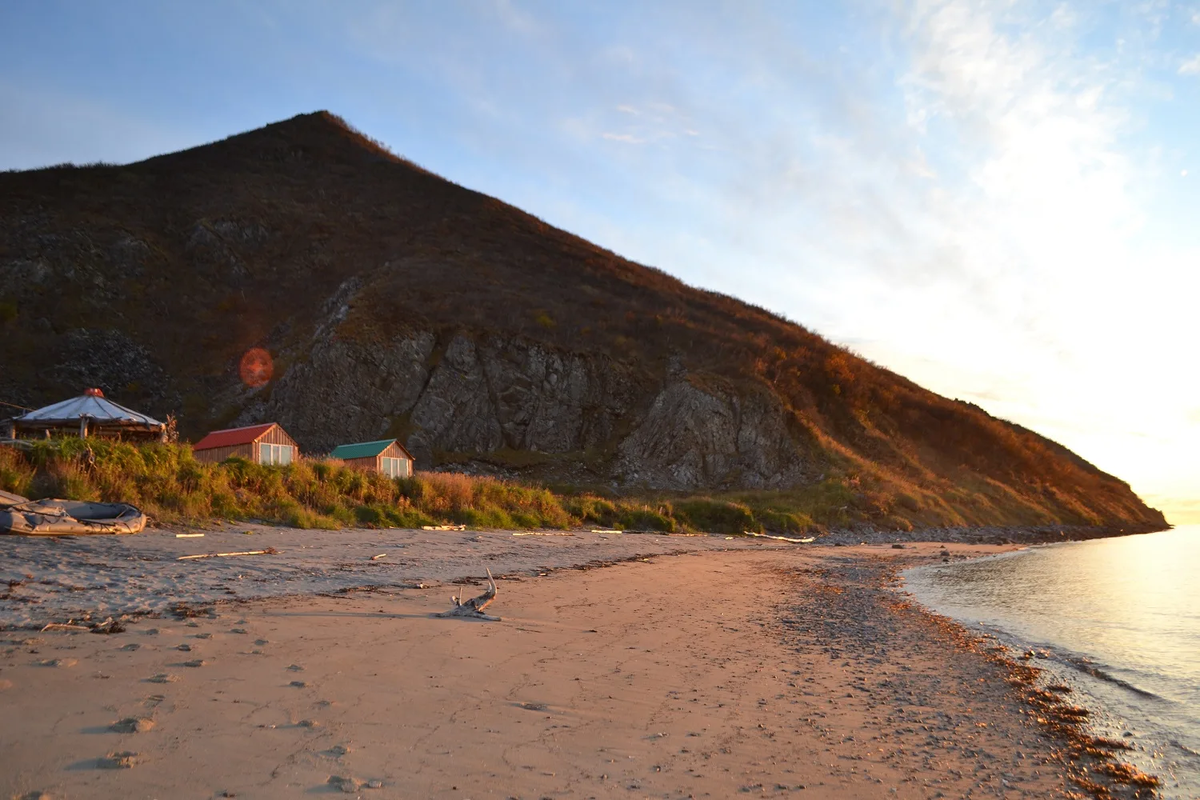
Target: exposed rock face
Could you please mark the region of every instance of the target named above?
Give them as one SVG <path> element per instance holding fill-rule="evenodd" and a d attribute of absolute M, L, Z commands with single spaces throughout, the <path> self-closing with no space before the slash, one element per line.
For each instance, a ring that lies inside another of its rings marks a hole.
<path fill-rule="evenodd" d="M 61 384 L 77 388 L 78 393 L 89 387 L 98 387 L 109 395 L 120 396 L 135 393 L 168 407 L 179 402 L 177 393 L 171 391 L 167 373 L 152 357 L 148 350 L 119 331 L 81 328 L 72 330 L 62 337 L 49 372 L 52 379 Z"/>
<path fill-rule="evenodd" d="M 305 449 L 314 452 L 327 452 L 340 443 L 375 440 L 384 437 L 393 418 L 407 414 L 414 406 L 428 378 L 427 360 L 434 346 L 434 337 L 426 332 L 409 338 L 398 339 L 383 347 L 366 346 L 332 338 L 315 344 L 308 360 L 292 365 L 277 382 L 265 407 L 248 407 L 235 424 L 249 424 L 267 419 L 277 421 L 297 438 Z"/>
<path fill-rule="evenodd" d="M 480 361 L 494 401 L 506 447 L 549 453 L 569 452 L 601 447 L 613 436 L 617 421 L 629 413 L 637 390 L 627 372 L 609 360 L 561 353 L 525 341 L 491 338 L 479 351 Z"/>
<path fill-rule="evenodd" d="M 238 424 L 275 418 L 311 452 L 326 451 L 340 443 L 380 438 L 407 416 L 405 444 L 423 467 L 433 464 L 437 453 L 488 454 L 502 449 L 561 454 L 589 451 L 612 454 L 602 476 L 622 484 L 689 489 L 735 485 L 755 487 L 787 486 L 802 478 L 802 460 L 784 422 L 778 403 L 764 395 L 700 389 L 678 375 L 664 389 L 656 382 L 634 380 L 623 365 L 601 358 L 558 352 L 537 343 L 489 336 L 479 344 L 465 334 L 453 335 L 434 366 L 429 365 L 436 348 L 436 336 L 426 331 L 377 347 L 336 338 L 337 308 L 306 359 L 291 366 L 274 387 L 268 402 L 247 407 Z"/>
<path fill-rule="evenodd" d="M 787 429 L 778 401 L 761 394 L 737 395 L 721 391 L 702 389 L 685 380 L 676 380 L 659 393 L 633 433 L 621 442 L 616 470 L 625 483 L 683 490 L 699 487 L 734 485 L 757 488 L 771 488 L 795 484 L 802 476 L 803 461 Z"/>

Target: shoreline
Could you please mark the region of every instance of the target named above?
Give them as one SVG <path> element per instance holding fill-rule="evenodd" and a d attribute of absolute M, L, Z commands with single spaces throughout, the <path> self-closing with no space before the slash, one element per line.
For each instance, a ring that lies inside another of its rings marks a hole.
<path fill-rule="evenodd" d="M 892 589 L 895 572 L 905 564 L 938 558 L 943 544 L 826 547 L 750 544 L 727 548 L 663 549 L 500 577 L 499 624 L 435 619 L 448 605 L 449 583 L 409 588 L 398 586 L 181 607 L 182 616 L 129 620 L 125 632 L 104 636 L 80 632 L 6 633 L 0 684 L 18 711 L 0 722 L 0 790 L 88 796 L 167 792 L 185 785 L 250 797 L 292 796 L 297 789 L 371 794 L 372 781 L 381 783 L 380 797 L 609 797 L 636 791 L 663 797 L 724 797 L 747 792 L 769 796 L 926 798 L 979 792 L 1066 797 L 1075 788 L 1062 752 L 1028 713 L 1010 680 L 1011 666 L 995 663 L 954 624 L 908 604 Z M 108 726 L 123 719 L 146 719 L 154 729 L 140 733 L 110 733 Z M 1013 546 L 948 546 L 953 555 L 967 557 L 1012 550 Z M 129 752 L 130 770 L 99 768 L 103 758 Z M 553 555 L 551 537 L 514 546 Z"/>
<path fill-rule="evenodd" d="M 0 560 L 0 630 L 39 629 L 50 622 L 93 625 L 111 617 L 119 621 L 165 614 L 177 603 L 205 603 L 217 599 L 251 600 L 290 595 L 300 597 L 374 586 L 411 587 L 477 579 L 488 562 L 498 574 L 534 575 L 551 570 L 603 565 L 637 557 L 694 551 L 842 547 L 861 545 L 909 547 L 923 543 L 1023 546 L 1154 532 L 1158 527 L 990 526 L 888 531 L 876 529 L 838 529 L 807 543 L 743 536 L 626 531 L 496 530 L 433 531 L 389 528 L 378 529 L 306 530 L 270 524 L 214 521 L 205 526 L 161 526 L 130 536 L 25 537 L 0 535 L 0 546 L 7 558 Z M 184 565 L 177 562 L 182 555 L 269 550 L 261 556 L 201 559 Z"/>

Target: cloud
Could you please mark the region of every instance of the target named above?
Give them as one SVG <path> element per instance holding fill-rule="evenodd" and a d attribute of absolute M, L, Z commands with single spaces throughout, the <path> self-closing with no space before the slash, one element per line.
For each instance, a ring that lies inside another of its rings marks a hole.
<path fill-rule="evenodd" d="M 1183 75 L 1196 75 L 1200 74 L 1200 54 L 1196 54 L 1191 58 L 1181 64 L 1178 69 L 1178 74 Z"/>
<path fill-rule="evenodd" d="M 608 132 L 601 133 L 601 138 L 608 140 L 613 141 L 631 144 L 641 144 L 645 143 L 646 139 L 641 139 L 629 134 L 619 134 Z"/>

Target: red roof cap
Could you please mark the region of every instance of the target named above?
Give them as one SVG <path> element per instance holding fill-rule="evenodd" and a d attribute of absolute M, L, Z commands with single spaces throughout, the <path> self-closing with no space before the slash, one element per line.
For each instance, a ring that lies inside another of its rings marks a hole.
<path fill-rule="evenodd" d="M 193 446 L 193 450 L 203 450 L 221 447 L 227 447 L 253 443 L 273 427 L 277 423 L 266 423 L 266 424 L 214 431 L 209 433 Z"/>
<path fill-rule="evenodd" d="M 89 388 L 84 391 L 84 395 L 88 396 L 104 398 L 104 394 L 100 388 Z"/>

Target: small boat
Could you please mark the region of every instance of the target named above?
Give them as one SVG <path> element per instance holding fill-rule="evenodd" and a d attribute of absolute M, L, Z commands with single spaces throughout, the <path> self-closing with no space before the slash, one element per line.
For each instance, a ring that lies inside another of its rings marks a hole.
<path fill-rule="evenodd" d="M 122 503 L 97 503 L 56 499 L 31 500 L 6 492 L 0 492 L 0 534 L 43 535 L 135 534 L 144 529 L 147 521 L 145 514 L 133 505 Z"/>

